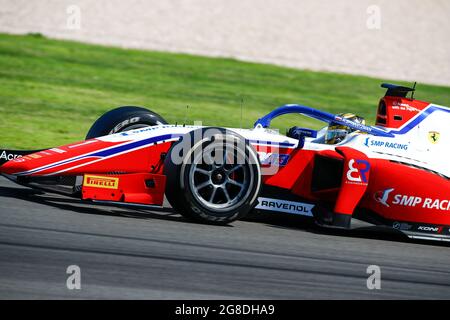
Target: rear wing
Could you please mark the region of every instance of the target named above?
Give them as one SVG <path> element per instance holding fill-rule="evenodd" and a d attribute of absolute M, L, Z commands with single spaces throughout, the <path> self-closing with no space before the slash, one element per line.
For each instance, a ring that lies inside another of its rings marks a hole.
<path fill-rule="evenodd" d="M 415 83 L 413 88 L 392 84 L 386 83 L 382 83 L 380 87 L 388 89 L 387 90 L 385 96 L 398 97 L 403 97 L 403 98 L 407 96 L 408 92 L 410 92 L 414 93 L 415 89 Z"/>

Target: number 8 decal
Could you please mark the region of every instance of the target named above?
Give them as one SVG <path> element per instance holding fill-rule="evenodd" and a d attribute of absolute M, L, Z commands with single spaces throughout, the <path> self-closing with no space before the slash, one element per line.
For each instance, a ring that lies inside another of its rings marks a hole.
<path fill-rule="evenodd" d="M 370 165 L 368 161 L 364 160 L 357 160 L 351 159 L 348 164 L 349 169 L 347 172 L 347 178 L 349 181 L 356 182 L 362 182 L 367 183 L 367 178 L 366 174 L 369 170 L 370 169 Z M 359 168 L 354 167 L 355 163 L 360 166 L 359 167 Z M 362 169 L 361 166 L 362 163 L 364 166 Z"/>

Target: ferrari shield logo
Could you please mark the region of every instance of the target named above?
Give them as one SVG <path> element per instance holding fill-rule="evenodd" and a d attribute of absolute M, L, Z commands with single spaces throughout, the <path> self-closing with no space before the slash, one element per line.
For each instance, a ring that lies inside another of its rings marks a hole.
<path fill-rule="evenodd" d="M 434 144 L 438 143 L 440 138 L 440 133 L 435 131 L 430 131 L 428 134 L 428 138 L 431 143 Z"/>

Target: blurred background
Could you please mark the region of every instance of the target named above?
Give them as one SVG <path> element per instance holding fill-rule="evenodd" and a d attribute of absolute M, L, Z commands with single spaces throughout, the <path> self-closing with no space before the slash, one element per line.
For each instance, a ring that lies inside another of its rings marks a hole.
<path fill-rule="evenodd" d="M 236 126 L 240 121 L 239 104 L 244 103 L 244 126 L 251 126 L 256 119 L 280 104 L 301 103 L 335 112 L 353 111 L 373 120 L 378 98 L 384 93 L 379 88 L 380 82 L 390 80 L 410 85 L 415 81 L 419 82 L 417 98 L 430 100 L 439 104 L 449 105 L 450 65 L 450 19 L 450 1 L 442 0 L 263 0 L 175 0 L 155 1 L 133 0 L 0 0 L 0 32 L 11 34 L 32 34 L 26 37 L 2 36 L 1 78 L 10 80 L 3 85 L 15 87 L 12 80 L 20 83 L 22 99 L 9 92 L 2 92 L 0 105 L 14 105 L 17 111 L 29 113 L 30 107 L 45 120 L 50 109 L 52 116 L 71 117 L 83 124 L 76 128 L 69 123 L 60 128 L 50 128 L 50 135 L 63 134 L 56 141 L 49 137 L 49 143 L 64 142 L 68 139 L 83 138 L 81 133 L 96 116 L 119 104 L 137 104 L 151 107 L 173 122 L 185 119 L 186 105 L 190 105 L 189 119 L 202 120 L 208 125 Z M 281 129 L 293 124 L 311 124 L 307 119 L 286 119 L 276 125 Z M 10 109 L 2 109 L 9 119 L 7 126 L 23 124 Z M 72 40 L 104 46 L 82 46 L 74 43 L 51 41 L 45 38 Z M 40 128 L 35 121 L 27 124 L 31 133 Z M 279 68 L 251 63 L 242 63 L 235 60 L 283 66 L 288 68 Z M 138 50 L 105 49 L 104 45 Z M 22 142 L 8 141 L 4 143 L 23 146 Z M 207 59 L 198 56 L 219 57 L 219 59 Z M 363 77 L 345 77 L 346 73 Z M 162 52 L 183 53 L 179 56 Z"/>
<path fill-rule="evenodd" d="M 192 53 L 211 56 L 232 57 L 251 61 L 266 62 L 307 69 L 343 72 L 446 85 L 450 85 L 450 44 L 448 31 L 450 26 L 450 2 L 446 0 L 341 0 L 337 1 L 329 0 L 169 0 L 162 1 L 133 0 L 0 0 L 0 31 L 16 33 L 38 32 L 52 37 L 128 47 Z M 76 6 L 80 11 L 80 28 L 69 25 L 67 19 L 69 15 L 76 13 Z"/>

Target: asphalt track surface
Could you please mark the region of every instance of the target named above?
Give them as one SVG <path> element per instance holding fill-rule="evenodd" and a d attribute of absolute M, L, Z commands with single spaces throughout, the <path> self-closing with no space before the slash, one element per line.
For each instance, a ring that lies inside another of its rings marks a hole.
<path fill-rule="evenodd" d="M 87 205 L 77 200 L 51 194 L 42 194 L 28 188 L 17 186 L 0 176 L 0 299 L 41 299 L 253 299 L 417 299 L 450 299 L 450 246 L 437 242 L 413 242 L 381 232 L 328 233 L 292 218 L 281 216 L 264 216 L 236 222 L 232 226 L 222 227 L 190 223 L 169 209 L 158 211 L 135 210 L 106 206 Z M 69 265 L 78 265 L 81 269 L 81 290 L 68 290 L 66 286 L 66 270 Z M 366 286 L 368 265 L 378 265 L 381 269 L 381 290 L 369 290 Z"/>

